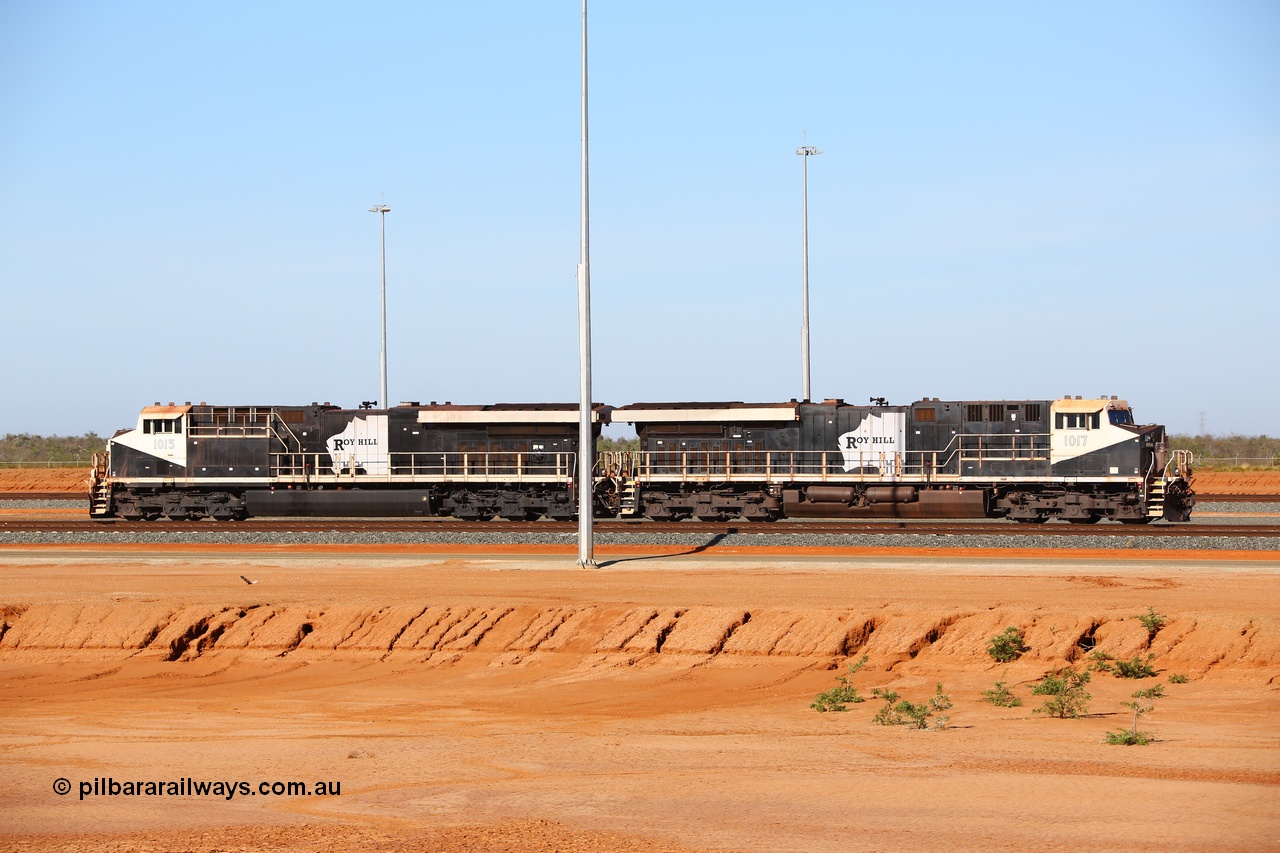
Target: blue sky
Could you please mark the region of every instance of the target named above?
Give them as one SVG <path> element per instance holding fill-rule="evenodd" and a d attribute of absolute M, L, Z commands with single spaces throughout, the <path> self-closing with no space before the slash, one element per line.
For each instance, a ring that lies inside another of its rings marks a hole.
<path fill-rule="evenodd" d="M 1110 3 L 599 2 L 591 8 L 592 276 L 595 399 L 615 404 L 664 400 L 784 400 L 800 395 L 801 142 L 823 149 L 808 167 L 814 397 L 988 399 L 1115 394 L 1130 400 L 1140 421 L 1218 433 L 1280 433 L 1280 343 L 1280 3 L 1237 0 Z M 386 199 L 391 400 L 577 401 L 579 5 L 571 1 L 409 4 L 54 2 L 0 4 L 0 278 L 4 292 L 0 432 L 111 433 L 154 400 L 246 404 L 328 401 L 351 406 L 378 396 L 379 229 L 370 206 Z"/>

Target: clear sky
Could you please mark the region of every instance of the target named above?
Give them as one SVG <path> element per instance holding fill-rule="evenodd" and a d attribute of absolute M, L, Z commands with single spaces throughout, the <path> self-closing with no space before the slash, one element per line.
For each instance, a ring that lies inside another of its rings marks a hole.
<path fill-rule="evenodd" d="M 808 162 L 814 395 L 858 402 L 1118 395 L 1134 404 L 1138 419 L 1175 430 L 1280 434 L 1280 4 L 1269 0 L 1122 2 L 596 2 L 591 9 L 591 150 L 594 395 L 601 402 L 789 399 L 800 395 L 801 143 L 824 151 Z M 368 209 L 386 197 L 391 401 L 577 402 L 579 3 L 82 2 L 0 2 L 0 360 L 0 431 L 69 434 L 131 426 L 140 407 L 158 401 L 263 404 L 329 401 L 349 406 L 379 397 L 379 221 Z"/>

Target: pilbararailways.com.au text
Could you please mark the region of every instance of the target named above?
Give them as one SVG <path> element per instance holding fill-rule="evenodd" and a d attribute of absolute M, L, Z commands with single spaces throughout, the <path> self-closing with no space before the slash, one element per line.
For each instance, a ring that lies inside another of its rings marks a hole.
<path fill-rule="evenodd" d="M 90 781 L 78 781 L 79 800 L 91 797 L 218 797 L 228 801 L 236 797 L 263 796 L 341 796 L 341 781 L 265 781 L 254 783 L 246 781 L 198 780 L 188 777 L 176 780 L 134 780 L 118 781 L 111 777 L 96 777 Z M 72 783 L 64 777 L 53 782 L 54 793 L 65 795 L 72 791 Z"/>

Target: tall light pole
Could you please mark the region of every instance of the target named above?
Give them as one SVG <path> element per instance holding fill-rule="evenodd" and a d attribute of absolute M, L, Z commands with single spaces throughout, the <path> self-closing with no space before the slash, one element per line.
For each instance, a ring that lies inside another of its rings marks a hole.
<path fill-rule="evenodd" d="M 385 214 L 390 211 L 390 207 L 384 204 L 372 206 L 369 211 L 381 214 L 381 341 L 380 364 L 380 403 L 383 408 L 390 408 L 389 403 L 387 385 L 387 346 L 386 307 Z"/>
<path fill-rule="evenodd" d="M 822 154 L 816 147 L 805 144 L 796 150 L 796 154 L 803 156 L 803 269 L 802 328 L 801 333 L 803 401 L 811 401 L 810 362 L 809 307 L 809 262 L 808 239 L 807 188 L 807 160 L 809 156 Z"/>
<path fill-rule="evenodd" d="M 580 386 L 578 472 L 579 500 L 579 553 L 577 565 L 583 568 L 595 568 L 593 532 L 594 443 L 592 425 L 590 298 L 589 247 L 588 98 L 587 27 L 587 0 L 582 1 L 582 15 L 581 140 L 580 259 L 577 269 L 580 358 Z"/>

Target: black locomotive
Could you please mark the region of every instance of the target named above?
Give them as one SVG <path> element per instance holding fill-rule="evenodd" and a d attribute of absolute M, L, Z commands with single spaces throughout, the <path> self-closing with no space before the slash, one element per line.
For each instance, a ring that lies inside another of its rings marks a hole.
<path fill-rule="evenodd" d="M 90 515 L 140 519 L 239 519 L 251 516 L 410 516 L 449 515 L 465 518 L 571 518 L 576 515 L 578 407 L 574 404 L 462 406 L 413 403 L 386 409 L 345 409 L 324 403 L 307 406 L 263 406 L 155 405 L 142 409 L 136 429 L 119 431 L 108 443 L 107 454 L 94 461 Z M 609 408 L 600 406 L 593 419 L 596 437 Z"/>
<path fill-rule="evenodd" d="M 136 429 L 118 431 L 94 466 L 91 481 L 91 517 L 239 520 L 249 516 L 450 516 L 472 519 L 575 518 L 578 489 L 590 486 L 597 516 L 662 520 L 742 518 L 763 521 L 796 516 L 933 518 L 1002 517 L 1033 523 L 1058 518 L 1077 523 L 1187 521 L 1192 505 L 1190 454 L 1167 449 L 1163 426 L 1135 424 L 1129 404 L 1115 398 L 951 402 L 925 398 L 908 406 L 852 405 L 840 400 L 776 403 L 656 403 L 593 407 L 593 435 L 610 420 L 635 424 L 640 450 L 602 454 L 588 480 L 578 470 L 578 407 L 574 404 L 464 406 L 408 403 L 388 409 L 345 409 L 325 404 L 305 406 L 153 405 L 142 410 Z"/>
<path fill-rule="evenodd" d="M 1167 449 L 1162 425 L 1136 426 L 1127 402 L 1113 398 L 1019 401 L 947 401 L 926 398 L 908 406 L 850 405 L 836 398 L 817 403 L 746 404 L 722 403 L 637 404 L 613 410 L 612 419 L 634 423 L 642 447 L 622 479 L 629 487 L 620 512 L 658 519 L 693 517 L 708 520 L 735 517 L 767 521 L 785 516 L 942 518 L 1005 517 L 1030 524 L 1056 518 L 1083 524 L 1107 519 L 1140 524 L 1160 518 L 1185 522 L 1195 500 L 1189 488 L 1190 455 Z"/>

